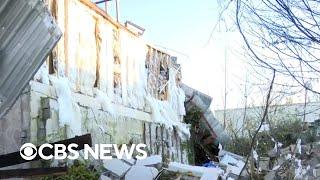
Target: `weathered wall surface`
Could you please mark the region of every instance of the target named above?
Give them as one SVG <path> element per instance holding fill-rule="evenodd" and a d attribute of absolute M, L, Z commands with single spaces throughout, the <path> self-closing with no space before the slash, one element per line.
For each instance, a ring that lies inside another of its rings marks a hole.
<path fill-rule="evenodd" d="M 25 92 L 25 93 L 20 96 L 12 107 L 9 111 L 4 117 L 0 119 L 0 154 L 5 154 L 17 151 L 19 150 L 22 144 L 29 141 L 30 133 L 29 127 L 30 125 L 30 117 L 29 94 Z M 23 167 L 25 168 L 29 166 L 28 164 L 19 165 L 10 167 L 7 168 L 16 168 Z"/>
<path fill-rule="evenodd" d="M 77 93 L 73 93 L 74 101 L 79 105 L 79 118 L 76 122 L 81 124 L 81 134 L 92 133 L 94 143 L 115 143 L 120 144 L 129 142 L 131 138 L 137 138 L 138 142 L 142 142 L 143 137 L 143 125 L 142 120 L 150 120 L 150 115 L 144 112 L 138 111 L 122 106 L 112 105 L 116 111 L 112 114 L 102 110 L 100 104 L 98 104 L 95 98 Z M 64 139 L 68 137 L 67 129 L 72 129 L 69 124 L 62 127 L 60 126 L 59 117 L 59 105 L 54 87 L 49 86 L 36 82 L 31 82 L 30 86 L 31 88 L 31 102 L 30 100 L 31 108 L 31 141 L 35 143 L 40 143 L 44 140 L 51 140 Z M 66 113 L 72 113 L 71 111 Z"/>
<path fill-rule="evenodd" d="M 29 123 L 29 99 L 28 95 L 24 95 L 20 96 L 11 109 L 9 113 L 4 116 L 0 121 L 0 154 L 8 153 L 13 152 L 19 149 L 22 143 L 27 141 L 27 134 Z"/>

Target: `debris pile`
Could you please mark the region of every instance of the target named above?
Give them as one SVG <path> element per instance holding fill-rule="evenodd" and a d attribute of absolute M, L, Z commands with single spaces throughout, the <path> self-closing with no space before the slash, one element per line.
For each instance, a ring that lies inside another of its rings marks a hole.
<path fill-rule="evenodd" d="M 176 162 L 171 162 L 168 164 L 164 164 L 160 155 L 154 155 L 150 156 L 145 159 L 141 160 L 129 159 L 118 159 L 104 160 L 103 163 L 104 171 L 99 178 L 102 180 L 116 179 L 135 180 L 137 179 L 142 180 L 154 180 L 152 179 L 160 180 L 164 179 L 169 180 L 181 179 L 196 180 L 218 180 L 216 179 L 229 180 L 238 179 L 241 171 L 245 164 L 242 157 L 232 153 L 222 150 L 219 156 L 220 162 L 215 162 L 211 161 L 201 166 L 196 166 L 184 164 Z M 242 177 L 246 177 L 246 175 L 242 175 Z"/>
<path fill-rule="evenodd" d="M 305 144 L 298 138 L 297 143 L 281 149 L 282 144 L 276 141 L 274 149 L 270 150 L 267 157 L 259 157 L 259 163 L 255 164 L 255 169 L 259 171 L 259 176 L 264 176 L 264 179 L 270 180 L 273 179 L 320 179 L 320 142 Z"/>
<path fill-rule="evenodd" d="M 162 159 L 160 155 L 153 155 L 155 156 L 150 156 L 145 159 L 141 160 L 127 159 L 118 159 L 104 160 L 103 162 L 103 166 L 105 170 L 101 175 L 100 178 L 102 180 L 116 179 L 135 180 L 137 179 L 142 180 L 150 180 L 155 179 L 159 172 L 158 170 L 162 165 Z"/>
<path fill-rule="evenodd" d="M 232 153 L 223 150 L 219 156 L 220 162 L 215 162 L 211 161 L 200 166 L 195 166 L 183 164 L 175 162 L 171 162 L 168 164 L 168 168 L 163 168 L 158 175 L 158 179 L 176 179 L 209 180 L 218 180 L 216 179 L 228 180 L 239 179 L 241 171 L 245 164 L 242 157 Z M 246 179 L 247 175 L 246 176 L 244 172 L 241 177 L 242 178 Z"/>

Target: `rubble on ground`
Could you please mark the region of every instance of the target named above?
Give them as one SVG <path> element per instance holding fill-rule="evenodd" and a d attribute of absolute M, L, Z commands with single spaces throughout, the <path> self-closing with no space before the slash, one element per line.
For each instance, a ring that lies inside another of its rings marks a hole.
<path fill-rule="evenodd" d="M 274 148 L 268 152 L 268 157 L 259 157 L 259 161 L 258 166 L 259 167 L 255 166 L 255 173 L 258 172 L 259 176 L 267 180 L 282 179 L 306 179 L 311 180 L 320 179 L 320 144 L 319 142 L 307 144 L 303 144 L 299 138 L 296 144 L 285 147 L 281 149 Z M 247 169 L 250 170 L 250 168 Z"/>
<path fill-rule="evenodd" d="M 169 164 L 164 164 L 160 155 L 154 155 L 150 156 L 145 159 L 141 160 L 115 159 L 109 160 L 104 160 L 103 163 L 104 171 L 99 178 L 102 180 L 110 180 L 108 179 L 116 180 L 120 179 L 129 180 L 154 180 L 152 179 L 160 180 L 164 179 L 168 180 L 172 179 L 173 180 L 177 179 L 186 180 L 214 180 L 218 179 L 227 180 L 238 179 L 241 171 L 245 164 L 242 157 L 232 153 L 226 151 L 222 151 L 219 155 L 220 162 L 215 162 L 211 161 L 206 163 L 202 166 L 196 166 L 174 162 L 169 162 Z M 246 175 L 242 176 L 245 177 Z"/>
<path fill-rule="evenodd" d="M 254 168 L 251 168 L 250 162 L 244 171 L 240 174 L 245 165 L 245 157 L 243 157 L 221 149 L 219 153 L 219 162 L 215 162 L 211 161 L 200 166 L 189 165 L 176 162 L 169 162 L 168 164 L 164 164 L 160 155 L 152 155 L 143 160 L 120 160 L 104 161 L 105 172 L 101 174 L 101 180 L 116 179 L 132 180 L 137 179 L 146 180 L 150 180 L 154 179 L 159 180 L 163 179 L 200 180 L 211 180 L 220 179 L 224 180 L 241 179 L 249 179 L 250 174 L 252 169 L 255 171 L 254 178 L 258 176 L 262 179 L 270 180 L 291 179 L 306 179 L 315 180 L 320 178 L 320 143 L 305 144 L 300 140 L 298 139 L 296 144 L 286 147 L 282 147 L 279 142 L 275 142 L 275 148 L 269 151 L 268 157 L 259 156 L 258 152 L 253 152 L 254 160 Z"/>
<path fill-rule="evenodd" d="M 158 170 L 162 163 L 162 157 L 159 155 L 152 155 L 154 156 L 150 156 L 145 159 L 141 160 L 125 159 L 116 159 L 104 160 L 103 162 L 104 172 L 101 174 L 100 179 L 102 180 L 106 180 L 110 179 L 115 180 L 122 179 L 129 180 L 133 180 L 137 179 L 142 180 L 151 180 L 153 179 L 157 176 L 159 172 Z"/>

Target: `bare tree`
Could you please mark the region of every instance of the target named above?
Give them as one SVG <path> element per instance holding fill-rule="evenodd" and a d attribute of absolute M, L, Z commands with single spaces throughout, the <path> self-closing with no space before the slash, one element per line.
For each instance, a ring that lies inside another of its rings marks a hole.
<path fill-rule="evenodd" d="M 302 88 L 298 88 L 300 92 L 305 92 L 304 107 L 304 120 L 307 98 L 307 92 L 311 92 L 320 96 L 319 80 L 320 74 L 320 8 L 320 1 L 314 0 L 263 0 L 259 1 L 251 0 L 235 0 L 235 24 L 244 41 L 248 54 L 256 65 L 272 72 L 276 72 L 284 77 L 293 81 Z M 280 81 L 273 83 L 277 86 L 282 86 L 290 90 L 294 88 L 295 84 L 290 87 L 287 82 L 280 78 Z M 267 103 L 259 129 L 264 121 L 266 121 L 266 113 L 268 110 L 268 102 L 270 102 L 270 97 L 267 97 Z M 290 96 L 289 91 L 278 92 L 283 96 Z M 251 149 L 253 149 L 257 130 L 251 142 Z M 249 158 L 249 154 L 246 163 L 247 165 Z"/>
<path fill-rule="evenodd" d="M 315 0 L 263 0 L 259 1 L 249 0 L 236 0 L 236 24 L 240 33 L 242 36 L 252 59 L 254 59 L 256 64 L 265 68 L 270 69 L 289 77 L 309 91 L 320 95 L 320 90 L 307 85 L 309 83 L 315 83 L 319 80 L 320 74 L 320 28 L 319 24 L 320 20 L 320 2 Z"/>
<path fill-rule="evenodd" d="M 266 99 L 265 106 L 262 118 L 260 122 L 259 126 L 255 132 L 252 138 L 250 147 L 251 151 L 253 150 L 256 143 L 256 140 L 258 133 L 260 130 L 263 124 L 266 120 L 268 113 L 270 104 L 270 100 L 271 94 L 273 87 L 276 73 L 274 70 L 273 73 L 272 80 L 271 80 L 268 92 L 266 96 L 267 97 Z M 241 175 L 249 161 L 250 155 L 248 155 L 244 166 L 241 171 L 240 174 Z M 251 173 L 253 173 L 252 170 Z"/>

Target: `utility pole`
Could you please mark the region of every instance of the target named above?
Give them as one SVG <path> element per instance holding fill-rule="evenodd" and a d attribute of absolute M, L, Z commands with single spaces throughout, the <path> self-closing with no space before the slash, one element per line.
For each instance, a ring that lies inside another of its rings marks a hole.
<path fill-rule="evenodd" d="M 304 85 L 306 86 L 305 89 L 304 105 L 303 122 L 304 124 L 306 121 L 306 110 L 308 95 L 308 89 L 306 89 L 311 87 L 311 83 L 309 82 L 308 82 Z M 303 123 L 303 129 L 304 127 L 305 123 L 304 125 Z"/>
<path fill-rule="evenodd" d="M 119 13 L 120 15 L 119 10 L 119 1 L 121 0 L 116 0 L 116 18 L 118 23 L 119 21 Z"/>
<path fill-rule="evenodd" d="M 244 96 L 245 100 L 244 114 L 242 123 L 242 127 L 240 128 L 242 128 L 241 133 L 242 131 L 242 137 L 244 134 L 244 128 L 246 119 L 247 107 L 247 102 L 248 96 L 247 89 L 248 81 L 248 77 L 246 73 L 245 88 Z"/>
<path fill-rule="evenodd" d="M 105 11 L 107 15 L 108 11 L 107 8 L 108 10 L 108 4 L 106 0 L 105 3 Z"/>
<path fill-rule="evenodd" d="M 96 2 L 95 3 L 95 4 L 99 4 L 104 3 L 105 5 L 105 12 L 108 13 L 108 1 L 113 1 L 111 0 L 101 0 Z M 119 13 L 120 15 L 119 10 L 119 0 L 115 0 L 116 10 L 116 19 L 118 23 L 119 21 Z"/>
<path fill-rule="evenodd" d="M 224 115 L 223 124 L 225 130 L 226 127 L 226 112 L 227 96 L 227 56 L 226 58 L 227 54 L 227 47 L 225 43 L 224 59 L 224 69 L 225 67 L 224 72 Z"/>

